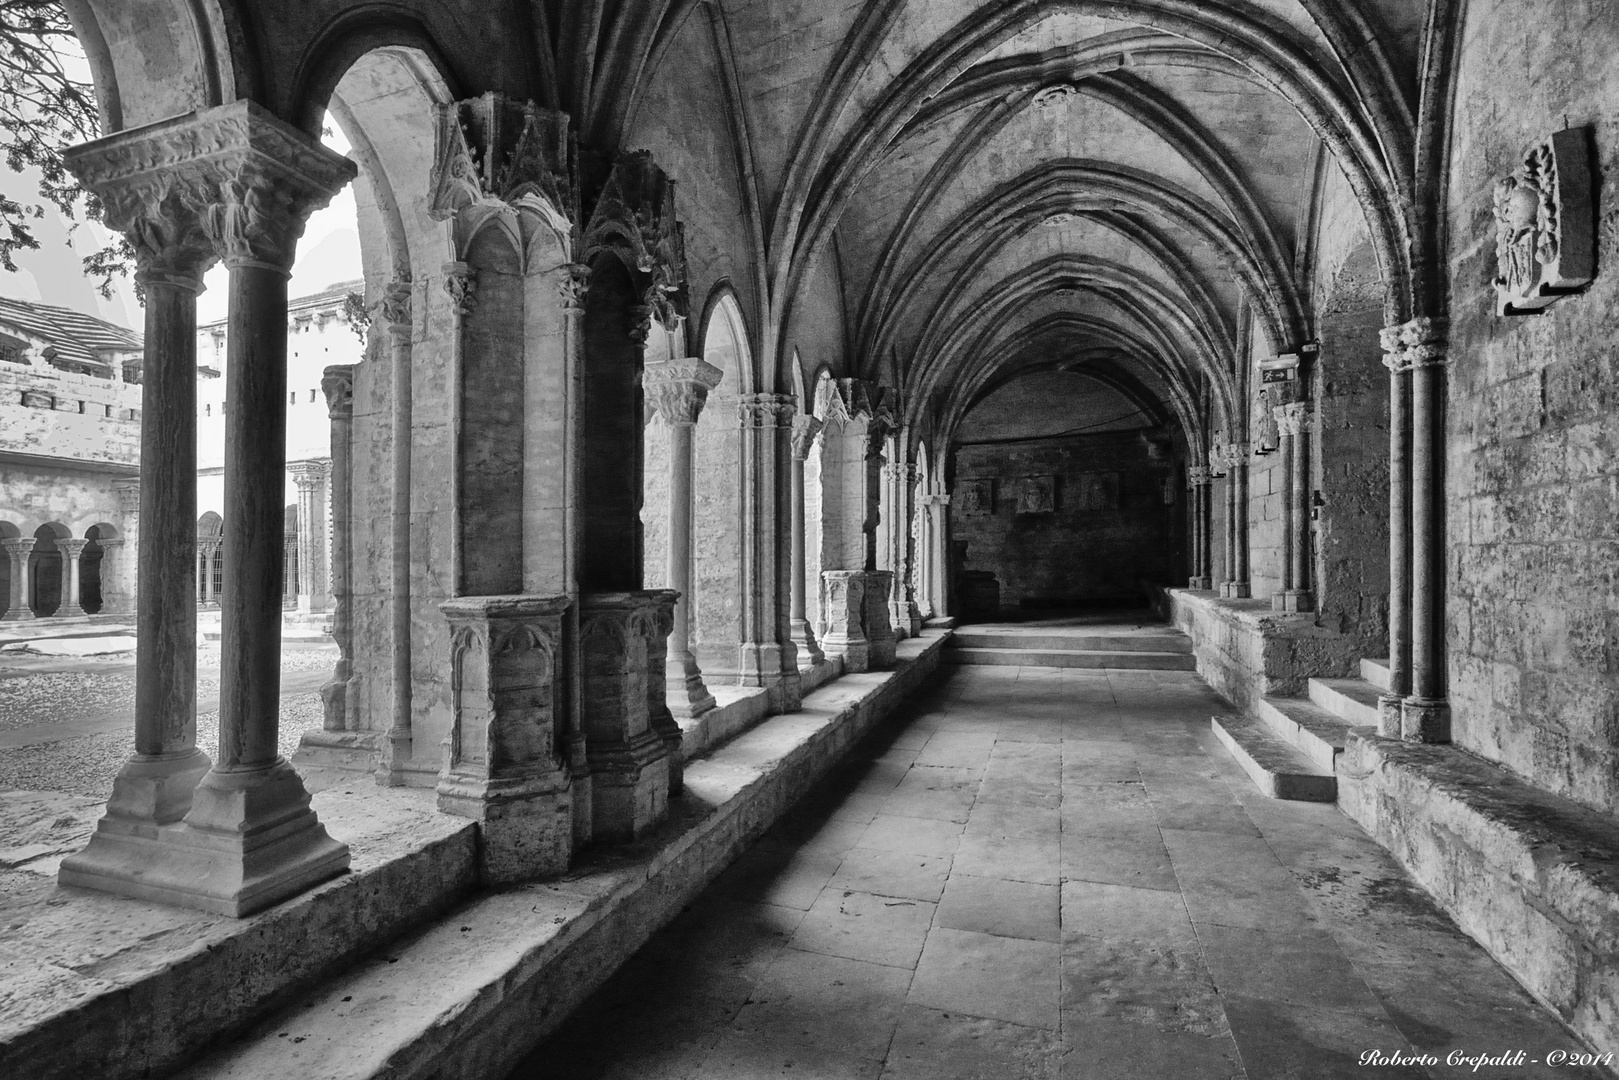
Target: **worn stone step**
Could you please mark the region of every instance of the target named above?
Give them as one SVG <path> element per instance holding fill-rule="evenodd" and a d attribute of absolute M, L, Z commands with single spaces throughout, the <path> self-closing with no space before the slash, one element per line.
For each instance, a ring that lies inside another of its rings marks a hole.
<path fill-rule="evenodd" d="M 1235 715 L 1216 715 L 1211 720 L 1214 733 L 1247 773 L 1261 792 L 1271 798 L 1298 801 L 1334 802 L 1337 794 L 1337 779 L 1330 769 L 1323 769 L 1273 732 L 1269 725 L 1255 718 Z"/>
<path fill-rule="evenodd" d="M 1009 648 L 1047 650 L 1170 652 L 1193 653 L 1191 640 L 1183 634 L 1167 632 L 1144 634 L 1018 633 L 999 631 L 983 631 L 970 629 L 956 630 L 950 648 Z"/>
<path fill-rule="evenodd" d="M 1392 684 L 1391 674 L 1388 660 L 1382 658 L 1374 659 L 1362 658 L 1359 662 L 1360 677 L 1381 691 L 1389 691 Z"/>
<path fill-rule="evenodd" d="M 1197 659 L 1189 653 L 1155 651 L 1145 652 L 1105 650 L 993 648 L 955 647 L 944 650 L 944 662 L 960 665 L 993 666 L 1037 666 L 1096 669 L 1104 668 L 1121 669 L 1195 671 Z"/>
<path fill-rule="evenodd" d="M 1331 771 L 1338 755 L 1343 751 L 1350 726 L 1345 721 L 1313 702 L 1298 698 L 1261 698 L 1255 709 L 1256 718 L 1268 725 L 1279 738 L 1295 747 L 1321 769 Z"/>
<path fill-rule="evenodd" d="M 1324 679 L 1310 678 L 1308 682 L 1308 695 L 1310 700 L 1351 725 L 1375 728 L 1378 724 L 1378 689 L 1370 683 L 1359 679 Z"/>

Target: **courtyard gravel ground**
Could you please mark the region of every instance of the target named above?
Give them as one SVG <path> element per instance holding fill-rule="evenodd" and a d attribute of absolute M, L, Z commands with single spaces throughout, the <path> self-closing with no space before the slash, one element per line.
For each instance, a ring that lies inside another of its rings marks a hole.
<path fill-rule="evenodd" d="M 0 731 L 91 716 L 132 712 L 135 687 L 133 665 L 121 658 L 102 665 L 87 665 L 78 670 L 8 672 L 0 668 Z M 113 778 L 132 750 L 132 729 L 0 750 L 0 789 L 52 791 L 104 799 L 110 792 Z M 280 750 L 290 757 L 304 732 L 321 725 L 323 708 L 318 693 L 283 695 L 280 722 Z M 338 658 L 335 645 L 284 649 L 281 659 L 282 673 L 330 669 Z M 198 649 L 198 702 L 211 702 L 218 694 L 219 643 L 210 643 Z M 210 754 L 218 742 L 218 711 L 212 710 L 198 714 L 198 745 Z"/>

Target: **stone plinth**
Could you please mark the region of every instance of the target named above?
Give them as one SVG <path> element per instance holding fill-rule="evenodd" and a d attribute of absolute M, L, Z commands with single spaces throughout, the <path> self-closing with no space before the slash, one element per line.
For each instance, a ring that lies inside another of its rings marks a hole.
<path fill-rule="evenodd" d="M 863 627 L 868 646 L 868 670 L 887 670 L 893 668 L 896 658 L 897 636 L 890 618 L 890 595 L 896 582 L 893 571 L 873 570 L 865 572 Z"/>
<path fill-rule="evenodd" d="M 450 625 L 452 722 L 444 768 L 438 783 L 438 810 L 480 822 L 479 869 L 483 881 L 496 885 L 565 873 L 572 854 L 572 779 L 558 739 L 559 655 L 563 616 L 570 602 L 566 596 L 456 597 L 439 605 Z"/>
<path fill-rule="evenodd" d="M 862 672 L 869 669 L 869 644 L 864 634 L 865 575 L 862 571 L 828 570 L 822 573 L 822 611 L 825 624 L 820 643 L 825 653 L 843 658 L 845 672 Z"/>
<path fill-rule="evenodd" d="M 643 835 L 667 817 L 671 780 L 670 748 L 678 746 L 679 728 L 674 728 L 673 743 L 664 725 L 674 726 L 666 708 L 656 717 L 650 705 L 655 693 L 661 697 L 664 683 L 663 658 L 675 595 L 670 589 L 588 594 L 580 601 L 580 643 L 583 673 L 581 708 L 591 782 L 595 839 L 607 842 L 628 842 Z"/>

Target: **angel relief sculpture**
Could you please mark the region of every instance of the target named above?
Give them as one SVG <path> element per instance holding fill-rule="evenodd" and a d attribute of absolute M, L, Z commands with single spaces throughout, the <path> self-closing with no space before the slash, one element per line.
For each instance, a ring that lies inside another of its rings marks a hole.
<path fill-rule="evenodd" d="M 1595 244 L 1591 173 L 1585 130 L 1567 129 L 1532 147 L 1513 174 L 1498 180 L 1493 190 L 1497 267 L 1495 282 L 1498 315 L 1520 315 L 1540 312 L 1559 298 L 1587 285 L 1594 275 Z"/>

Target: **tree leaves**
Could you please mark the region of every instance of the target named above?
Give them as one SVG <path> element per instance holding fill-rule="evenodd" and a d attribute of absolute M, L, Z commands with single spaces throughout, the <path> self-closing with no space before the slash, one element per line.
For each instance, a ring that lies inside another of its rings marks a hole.
<path fill-rule="evenodd" d="M 92 85 L 78 73 L 86 69 L 83 54 L 68 18 L 57 0 L 0 0 L 0 145 L 7 167 L 16 174 L 34 168 L 39 172 L 38 196 L 43 202 L 27 203 L 0 195 L 0 266 L 15 271 L 15 253 L 40 247 L 30 223 L 45 216 L 44 202 L 54 206 L 72 223 L 79 218 L 101 221 L 100 201 L 82 189 L 63 163 L 62 151 L 70 145 L 96 138 L 100 133 L 100 120 Z M 129 274 L 135 252 L 123 238 L 83 258 L 84 269 L 103 297 L 110 297 L 114 278 Z"/>

